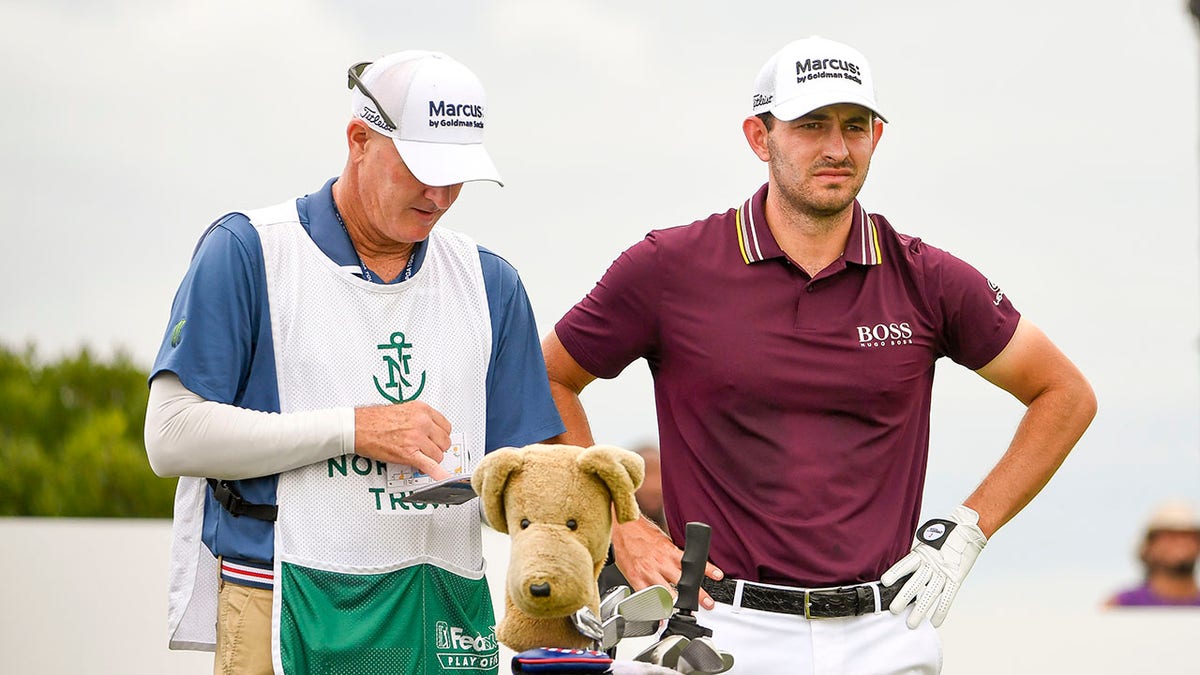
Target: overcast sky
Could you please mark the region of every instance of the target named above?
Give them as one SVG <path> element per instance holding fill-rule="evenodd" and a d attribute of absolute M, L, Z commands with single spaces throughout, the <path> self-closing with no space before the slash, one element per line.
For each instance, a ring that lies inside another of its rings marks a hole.
<path fill-rule="evenodd" d="M 765 166 L 750 153 L 740 131 L 755 73 L 771 53 L 792 39 L 816 34 L 854 44 L 870 59 L 888 124 L 860 200 L 898 228 L 967 259 L 998 285 L 1078 363 L 1097 389 L 1102 412 L 1046 493 L 1000 534 L 979 566 L 981 576 L 1027 571 L 1031 556 L 1046 555 L 1046 573 L 1085 566 L 1116 583 L 1135 577 L 1131 551 L 1143 518 L 1162 496 L 1200 497 L 1200 284 L 1197 200 L 1197 38 L 1182 1 L 961 3 L 957 2 L 758 3 L 517 0 L 498 2 L 148 1 L 95 2 L 10 0 L 0 4 L 0 145 L 4 241 L 0 253 L 0 340 L 13 346 L 33 341 L 46 358 L 85 344 L 106 355 L 121 348 L 149 368 L 166 324 L 170 303 L 197 238 L 208 223 L 228 210 L 268 205 L 315 190 L 343 167 L 348 103 L 345 68 L 354 62 L 413 47 L 446 51 L 477 72 L 489 93 L 488 146 L 508 185 L 470 184 L 441 225 L 466 232 L 516 265 L 530 293 L 542 334 L 590 288 L 614 257 L 651 229 L 686 223 L 740 203 L 765 180 Z M 1013 399 L 947 361 L 939 366 L 926 511 L 937 516 L 963 499 L 1003 450 L 1022 409 Z M 585 395 L 599 441 L 627 445 L 656 436 L 645 364 L 635 364 L 617 382 L 598 382 Z"/>

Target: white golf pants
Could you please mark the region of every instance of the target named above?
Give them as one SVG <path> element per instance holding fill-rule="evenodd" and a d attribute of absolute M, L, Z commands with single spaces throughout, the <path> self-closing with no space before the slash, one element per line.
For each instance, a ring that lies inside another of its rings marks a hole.
<path fill-rule="evenodd" d="M 916 630 L 910 630 L 905 623 L 906 614 L 894 615 L 890 611 L 853 617 L 809 620 L 801 616 L 761 611 L 717 603 L 715 610 L 697 612 L 697 622 L 713 630 L 712 638 L 717 648 L 734 656 L 734 667 L 728 673 L 750 675 L 783 674 L 796 675 L 935 675 L 941 671 L 942 656 L 941 643 L 935 628 L 925 620 Z"/>

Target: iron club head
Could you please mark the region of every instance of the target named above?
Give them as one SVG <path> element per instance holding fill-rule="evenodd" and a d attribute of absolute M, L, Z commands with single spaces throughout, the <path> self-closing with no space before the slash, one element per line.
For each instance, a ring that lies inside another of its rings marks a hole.
<path fill-rule="evenodd" d="M 680 654 L 690 641 L 687 637 L 680 635 L 672 635 L 660 640 L 644 650 L 634 658 L 634 661 L 649 663 L 673 669 L 677 668 Z"/>
<path fill-rule="evenodd" d="M 689 672 L 682 669 L 685 664 L 692 671 L 707 673 L 719 672 L 724 662 L 721 655 L 710 637 L 698 637 L 691 640 L 683 649 L 680 654 L 680 660 L 681 672 Z"/>
<path fill-rule="evenodd" d="M 617 613 L 617 609 L 620 603 L 630 596 L 631 590 L 629 586 L 621 585 L 612 589 L 601 599 L 600 608 L 600 617 L 601 621 L 606 621 Z"/>
<path fill-rule="evenodd" d="M 623 637 L 642 637 L 652 635 L 658 632 L 662 624 L 660 620 L 644 621 L 628 621 L 627 619 Z"/>
<path fill-rule="evenodd" d="M 594 641 L 598 642 L 603 639 L 604 634 L 602 624 L 591 609 L 586 604 L 570 616 L 574 625 L 580 634 Z"/>
<path fill-rule="evenodd" d="M 670 617 L 673 611 L 674 599 L 670 592 L 666 587 L 659 585 L 654 585 L 633 593 L 619 603 L 616 611 L 625 618 L 627 622 L 638 621 L 659 621 Z"/>
<path fill-rule="evenodd" d="M 614 615 L 602 623 L 602 631 L 603 635 L 600 641 L 600 651 L 606 651 L 614 646 L 623 638 L 626 625 L 626 619 L 619 615 Z"/>

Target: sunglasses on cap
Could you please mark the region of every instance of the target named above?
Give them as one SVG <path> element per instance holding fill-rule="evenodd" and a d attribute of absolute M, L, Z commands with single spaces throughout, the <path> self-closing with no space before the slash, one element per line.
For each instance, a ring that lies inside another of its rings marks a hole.
<path fill-rule="evenodd" d="M 377 111 L 384 122 L 390 127 L 394 129 L 398 128 L 379 102 L 373 95 L 362 81 L 361 77 L 366 68 L 374 62 L 360 62 L 351 66 L 348 70 L 348 89 L 353 90 L 356 86 L 376 107 Z"/>

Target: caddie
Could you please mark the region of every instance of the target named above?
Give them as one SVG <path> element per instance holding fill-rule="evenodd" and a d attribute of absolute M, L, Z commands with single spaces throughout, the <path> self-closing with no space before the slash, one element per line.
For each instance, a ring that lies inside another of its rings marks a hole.
<path fill-rule="evenodd" d="M 404 674 L 497 673 L 494 614 L 483 568 L 479 510 L 475 501 L 454 507 L 400 501 L 415 485 L 471 471 L 486 451 L 543 441 L 564 430 L 550 395 L 532 310 L 519 276 L 511 264 L 463 234 L 436 225 L 458 197 L 465 182 L 502 180 L 483 144 L 488 109 L 481 81 L 464 65 L 439 52 L 404 51 L 350 67 L 351 118 L 345 130 L 348 156 L 342 173 L 308 195 L 266 208 L 231 212 L 215 221 L 202 236 L 177 294 L 151 378 L 145 435 L 150 463 L 160 476 L 181 476 L 176 497 L 169 618 L 171 648 L 216 650 L 215 673 L 387 672 Z"/>

